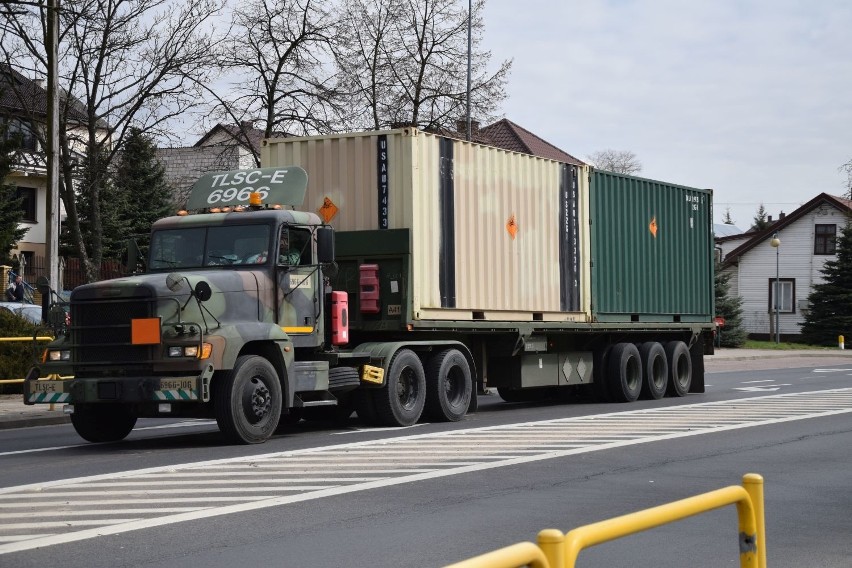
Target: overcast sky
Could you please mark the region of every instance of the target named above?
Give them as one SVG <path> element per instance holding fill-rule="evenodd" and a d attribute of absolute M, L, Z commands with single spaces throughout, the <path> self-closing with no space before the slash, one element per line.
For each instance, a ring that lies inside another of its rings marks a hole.
<path fill-rule="evenodd" d="M 728 206 L 736 226 L 747 230 L 761 202 L 775 219 L 781 211 L 788 213 L 821 192 L 842 195 L 846 177 L 837 168 L 852 157 L 852 3 L 848 0 L 523 0 L 486 0 L 484 47 L 493 53 L 493 63 L 511 57 L 514 61 L 504 116 L 582 160 L 595 151 L 608 148 L 633 151 L 644 166 L 640 176 L 714 190 L 715 221 L 720 223 Z"/>

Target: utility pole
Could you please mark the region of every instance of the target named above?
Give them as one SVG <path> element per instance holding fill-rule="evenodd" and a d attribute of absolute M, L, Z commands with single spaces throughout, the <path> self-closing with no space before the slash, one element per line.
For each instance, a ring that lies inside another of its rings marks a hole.
<path fill-rule="evenodd" d="M 467 77 L 466 100 L 466 140 L 471 141 L 472 134 L 471 129 L 470 97 L 471 91 L 471 68 L 472 46 L 472 0 L 468 0 L 468 31 L 467 60 Z"/>
<path fill-rule="evenodd" d="M 62 284 L 59 280 L 59 163 L 58 157 L 59 147 L 58 49 L 58 20 L 59 0 L 47 0 L 47 21 L 46 38 L 48 107 L 47 126 L 47 192 L 46 207 L 47 219 L 46 236 L 47 240 L 46 259 L 48 266 L 48 275 L 51 288 L 62 291 Z"/>

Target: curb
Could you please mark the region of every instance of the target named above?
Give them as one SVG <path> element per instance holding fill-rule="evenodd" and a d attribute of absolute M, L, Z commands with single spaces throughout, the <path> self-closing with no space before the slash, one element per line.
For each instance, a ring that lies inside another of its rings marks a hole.
<path fill-rule="evenodd" d="M 70 416 L 60 413 L 56 416 L 37 416 L 17 418 L 7 419 L 0 419 L 0 430 L 23 428 L 41 426 L 65 424 L 70 423 Z"/>

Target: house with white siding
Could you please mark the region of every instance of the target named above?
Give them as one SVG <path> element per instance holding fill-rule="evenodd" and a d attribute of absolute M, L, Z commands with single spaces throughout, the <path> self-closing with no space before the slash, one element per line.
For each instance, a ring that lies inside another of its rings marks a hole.
<path fill-rule="evenodd" d="M 821 193 L 791 213 L 776 221 L 762 232 L 748 233 L 749 238 L 731 250 L 729 243 L 717 244 L 717 250 L 722 251 L 721 271 L 732 275 L 730 282 L 730 295 L 743 297 L 743 325 L 748 333 L 755 336 L 773 337 L 775 333 L 775 294 L 778 294 L 778 326 L 782 340 L 791 340 L 800 334 L 800 327 L 808 308 L 808 297 L 814 285 L 823 282 L 822 270 L 826 261 L 836 259 L 836 243 L 841 230 L 852 218 L 852 200 Z M 778 247 L 772 246 L 773 238 L 778 238 Z"/>

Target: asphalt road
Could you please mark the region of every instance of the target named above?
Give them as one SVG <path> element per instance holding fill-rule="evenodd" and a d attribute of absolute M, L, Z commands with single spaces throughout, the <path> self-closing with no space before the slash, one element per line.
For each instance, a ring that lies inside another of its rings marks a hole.
<path fill-rule="evenodd" d="M 440 566 L 535 536 L 542 528 L 570 528 L 738 483 L 747 471 L 765 476 L 768 566 L 850 566 L 852 491 L 852 419 L 852 365 L 822 365 L 823 360 L 813 359 L 767 371 L 765 361 L 731 362 L 733 368 L 707 375 L 707 394 L 622 405 L 577 400 L 572 404 L 504 404 L 495 396 L 481 397 L 479 412 L 459 424 L 425 424 L 403 430 L 361 429 L 355 420 L 345 428 L 303 423 L 259 447 L 222 446 L 213 423 L 143 421 L 124 444 L 82 445 L 69 425 L 0 431 L 0 566 L 150 566 L 154 567 L 297 566 Z M 725 566 L 738 564 L 736 513 L 730 507 L 582 552 L 578 566 Z"/>

